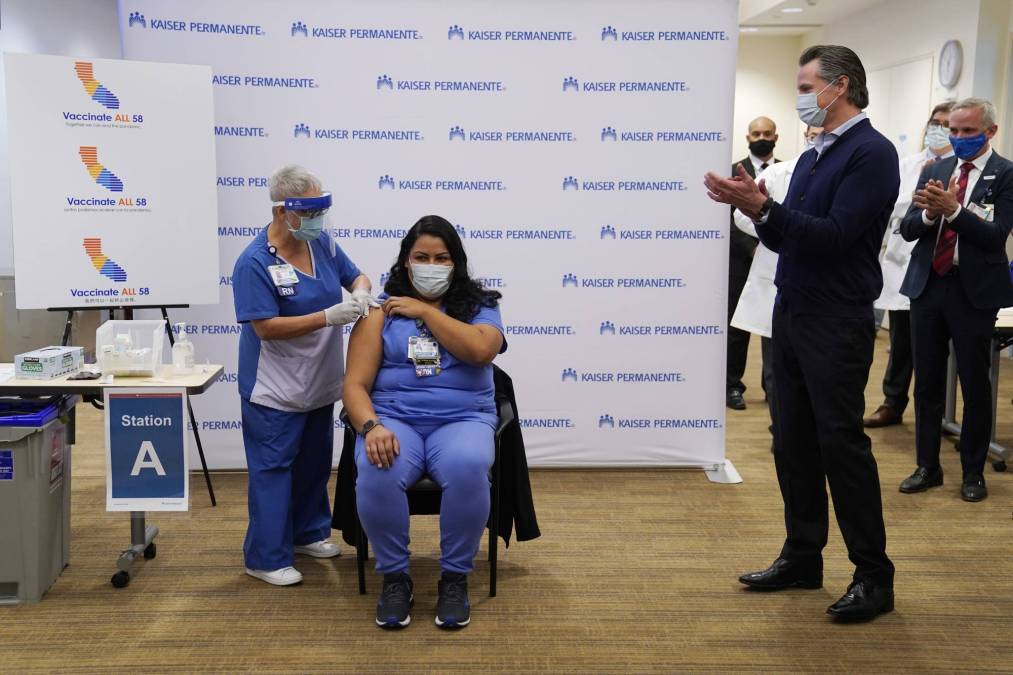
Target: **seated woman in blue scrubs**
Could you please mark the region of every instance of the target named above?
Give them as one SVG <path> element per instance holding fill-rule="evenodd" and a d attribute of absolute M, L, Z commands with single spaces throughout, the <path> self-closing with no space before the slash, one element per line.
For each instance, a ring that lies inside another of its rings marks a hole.
<path fill-rule="evenodd" d="M 294 552 L 324 559 L 340 555 L 340 547 L 328 541 L 331 521 L 327 486 L 332 464 L 333 404 L 341 396 L 343 327 L 379 305 L 370 297 L 371 283 L 323 229 L 324 214 L 332 203 L 330 193 L 322 193 L 320 179 L 299 166 L 285 166 L 268 179 L 273 219 L 237 258 L 232 278 L 237 321 L 241 323 L 238 376 L 244 443 L 249 473 L 248 499 L 249 523 L 244 546 L 246 573 L 276 586 L 302 582 L 302 575 L 293 566 Z M 342 286 L 351 292 L 351 299 L 342 302 Z"/>
<path fill-rule="evenodd" d="M 492 366 L 493 359 L 507 348 L 498 305 L 501 293 L 486 290 L 469 276 L 466 254 L 454 226 L 439 216 L 425 216 L 407 232 L 387 283 L 383 313 L 375 312 L 357 323 L 350 337 L 343 402 L 358 436 L 355 454 L 357 470 L 356 495 L 360 520 L 375 549 L 378 570 L 384 577 L 375 623 L 384 628 L 403 628 L 409 624 L 413 585 L 409 573 L 409 513 L 406 490 L 426 473 L 442 488 L 440 523 L 442 576 L 439 582 L 435 624 L 442 628 L 461 628 L 470 622 L 467 581 L 490 510 L 490 470 L 494 460 L 494 432 L 497 421 Z"/>

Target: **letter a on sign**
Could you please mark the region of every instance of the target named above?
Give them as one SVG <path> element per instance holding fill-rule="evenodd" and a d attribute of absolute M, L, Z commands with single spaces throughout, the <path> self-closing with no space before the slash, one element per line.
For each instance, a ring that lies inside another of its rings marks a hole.
<path fill-rule="evenodd" d="M 131 476 L 139 476 L 141 469 L 154 469 L 159 476 L 165 476 L 166 473 L 151 441 L 143 441 L 137 455 L 131 472 Z"/>
<path fill-rule="evenodd" d="M 187 446 L 187 395 L 185 389 L 157 387 L 118 387 L 105 389 L 106 416 L 106 511 L 187 511 L 189 507 L 189 470 Z"/>

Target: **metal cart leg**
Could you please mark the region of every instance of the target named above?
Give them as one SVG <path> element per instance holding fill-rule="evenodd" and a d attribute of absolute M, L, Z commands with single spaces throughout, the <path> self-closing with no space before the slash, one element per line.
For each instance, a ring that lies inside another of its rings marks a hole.
<path fill-rule="evenodd" d="M 999 444 L 996 440 L 996 428 L 998 413 L 998 398 L 999 372 L 1001 360 L 1001 354 L 1003 342 L 993 338 L 991 345 L 991 357 L 992 355 L 990 374 L 993 412 L 989 454 L 994 458 L 992 466 L 995 471 L 1001 472 L 1006 470 L 1008 461 L 1013 457 L 1013 451 Z"/>
<path fill-rule="evenodd" d="M 991 362 L 989 376 L 990 380 L 993 412 L 991 435 L 988 452 L 993 459 L 992 466 L 995 471 L 1001 472 L 1007 470 L 1007 462 L 1013 458 L 1013 449 L 1005 447 L 996 441 L 996 428 L 998 412 L 998 378 L 1001 359 L 1002 342 L 993 338 L 991 345 Z M 962 426 L 956 422 L 955 410 L 956 406 L 957 371 L 955 356 L 951 345 L 951 349 L 947 365 L 946 397 L 942 427 L 943 433 L 960 436 Z M 959 440 L 956 449 L 959 450 Z"/>
<path fill-rule="evenodd" d="M 942 426 L 942 432 L 954 435 L 960 435 L 960 426 L 956 422 L 956 401 L 957 377 L 957 371 L 956 360 L 951 342 L 947 364 L 946 387 L 946 393 Z"/>
<path fill-rule="evenodd" d="M 121 553 L 117 561 L 118 572 L 112 576 L 111 582 L 115 588 L 122 588 L 128 585 L 130 580 L 130 575 L 129 571 L 135 559 L 142 554 L 145 559 L 153 559 L 156 555 L 156 548 L 153 541 L 157 536 L 159 531 L 156 525 L 146 525 L 144 511 L 135 511 L 130 513 L 131 523 L 131 546 Z"/>

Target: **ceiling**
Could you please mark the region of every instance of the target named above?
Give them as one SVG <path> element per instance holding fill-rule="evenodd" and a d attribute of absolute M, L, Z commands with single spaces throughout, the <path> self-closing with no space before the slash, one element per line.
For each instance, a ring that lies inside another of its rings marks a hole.
<path fill-rule="evenodd" d="M 887 0 L 741 0 L 739 15 L 740 32 L 745 35 L 799 35 L 852 14 L 883 3 Z"/>

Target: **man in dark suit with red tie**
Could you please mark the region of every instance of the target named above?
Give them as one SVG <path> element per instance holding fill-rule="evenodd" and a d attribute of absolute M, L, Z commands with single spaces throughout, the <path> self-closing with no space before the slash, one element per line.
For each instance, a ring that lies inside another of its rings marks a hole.
<path fill-rule="evenodd" d="M 917 242 L 900 292 L 911 298 L 911 319 L 914 351 L 917 470 L 899 485 L 902 493 L 917 493 L 943 484 L 943 472 L 939 461 L 949 343 L 952 339 L 964 404 L 960 443 L 963 478 L 960 496 L 966 501 L 981 501 L 988 495 L 983 475 L 991 434 L 993 412 L 989 377 L 991 340 L 998 309 L 1013 304 L 1013 289 L 1004 245 L 1013 223 L 1013 163 L 998 155 L 989 145 L 997 130 L 995 108 L 988 100 L 969 98 L 954 104 L 950 118 L 951 143 L 956 156 L 927 167 L 920 178 L 911 207 L 899 227 L 904 239 Z"/>

